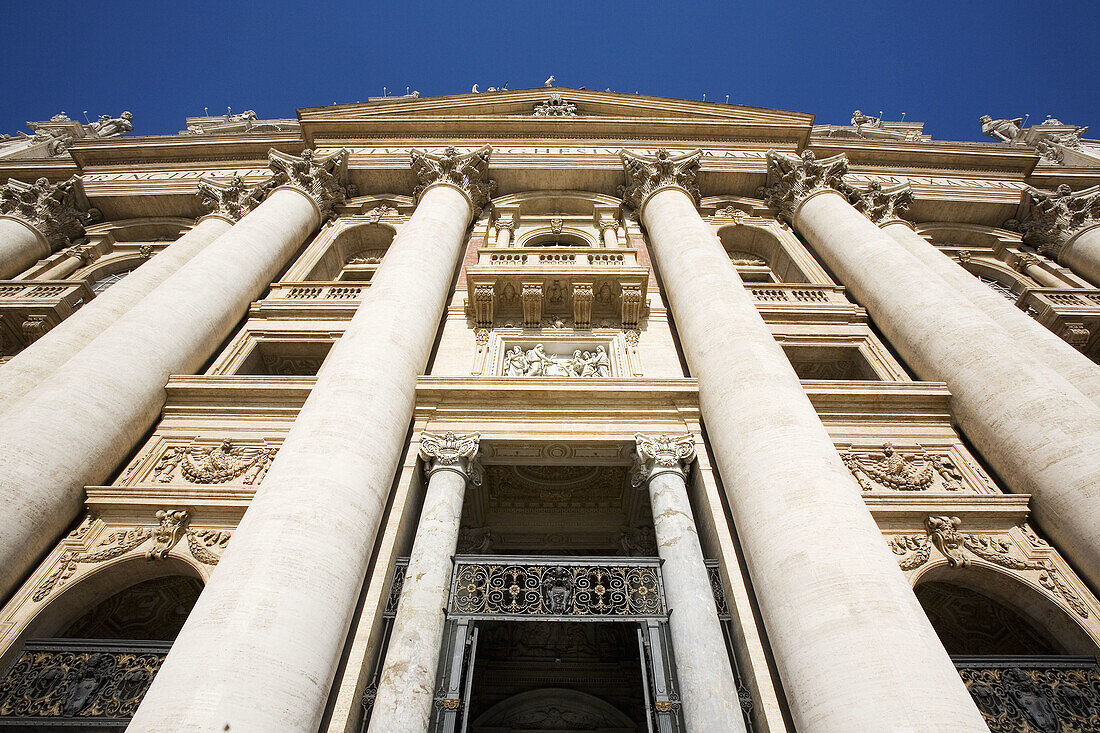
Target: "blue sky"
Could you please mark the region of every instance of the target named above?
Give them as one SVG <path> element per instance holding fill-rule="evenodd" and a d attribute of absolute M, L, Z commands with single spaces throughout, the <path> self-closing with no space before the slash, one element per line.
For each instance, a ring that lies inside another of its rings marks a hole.
<path fill-rule="evenodd" d="M 412 87 L 425 96 L 466 92 L 473 86 L 537 87 L 552 72 L 561 85 L 721 101 L 815 113 L 818 123 L 845 123 L 853 110 L 926 122 L 925 131 L 937 139 L 982 140 L 976 118 L 1030 116 L 1035 123 L 1052 114 L 1067 123 L 1094 126 L 1090 137 L 1100 137 L 1100 94 L 1096 40 L 1100 35 L 1100 4 L 1094 2 L 944 2 L 724 2 L 720 3 L 470 2 L 309 3 L 303 0 L 268 2 L 88 2 L 10 3 L 0 31 L 5 60 L 0 92 L 0 132 L 15 133 L 26 120 L 45 119 L 62 110 L 74 119 L 132 110 L 137 134 L 164 134 L 183 129 L 185 116 L 253 109 L 262 117 L 293 116 L 295 108 L 356 101 Z"/>

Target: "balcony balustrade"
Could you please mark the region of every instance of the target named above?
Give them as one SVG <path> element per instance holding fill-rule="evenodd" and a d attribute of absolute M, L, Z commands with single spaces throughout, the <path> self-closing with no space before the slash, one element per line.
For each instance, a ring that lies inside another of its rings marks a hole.
<path fill-rule="evenodd" d="M 9 280 L 0 282 L 0 354 L 12 355 L 35 341 L 95 296 L 84 280 L 36 281 Z"/>

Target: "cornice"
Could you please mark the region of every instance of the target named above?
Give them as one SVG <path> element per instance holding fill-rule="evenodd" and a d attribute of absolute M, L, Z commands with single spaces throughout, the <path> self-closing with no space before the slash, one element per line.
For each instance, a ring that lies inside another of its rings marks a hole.
<path fill-rule="evenodd" d="M 1030 148 L 1017 148 L 977 143 L 909 143 L 897 141 L 830 139 L 811 139 L 808 147 L 821 158 L 845 153 L 853 171 L 864 169 L 920 168 L 930 170 L 972 171 L 985 173 L 1000 172 L 1022 178 L 1031 174 L 1040 158 Z"/>
<path fill-rule="evenodd" d="M 80 173 L 80 169 L 67 156 L 49 159 L 36 160 L 0 160 L 0 184 L 11 178 L 23 181 L 32 181 L 42 178 L 47 178 L 52 184 L 67 180 Z"/>
<path fill-rule="evenodd" d="M 75 143 L 69 150 L 75 163 L 83 170 L 98 167 L 129 165 L 216 161 L 266 161 L 268 150 L 273 148 L 292 155 L 299 155 L 306 146 L 298 133 L 278 133 L 274 134 L 250 134 L 219 136 L 182 135 L 115 138 L 107 140 Z"/>

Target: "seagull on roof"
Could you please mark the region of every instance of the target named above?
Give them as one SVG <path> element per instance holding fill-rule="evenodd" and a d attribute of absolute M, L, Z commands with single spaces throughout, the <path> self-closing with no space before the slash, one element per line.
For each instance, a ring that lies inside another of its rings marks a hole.
<path fill-rule="evenodd" d="M 550 76 L 544 83 L 544 87 L 552 87 L 555 80 L 555 76 L 554 75 L 550 75 Z"/>
<path fill-rule="evenodd" d="M 471 93 L 480 93 L 478 88 L 478 84 L 475 83 L 471 89 Z"/>

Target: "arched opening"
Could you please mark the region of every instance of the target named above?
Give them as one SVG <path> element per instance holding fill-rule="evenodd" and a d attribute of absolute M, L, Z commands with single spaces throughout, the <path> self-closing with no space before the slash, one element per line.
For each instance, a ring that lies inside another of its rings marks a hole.
<path fill-rule="evenodd" d="M 1097 666 L 1098 646 L 1068 612 L 1019 579 L 1002 572 L 982 567 L 952 568 L 941 566 L 929 570 L 914 589 L 917 598 L 958 670 L 963 681 L 991 730 L 1092 730 L 1100 727 L 1100 670 Z"/>
<path fill-rule="evenodd" d="M 566 232 L 556 233 L 551 232 L 536 235 L 522 241 L 519 246 L 528 247 L 588 247 L 592 246 L 592 242 L 580 235 Z"/>
<path fill-rule="evenodd" d="M 55 598 L 29 626 L 22 649 L 0 679 L 0 730 L 66 730 L 75 725 L 99 731 L 122 731 L 134 714 L 204 586 L 191 567 L 175 558 L 154 564 L 142 559 L 129 559 L 84 579 Z"/>
<path fill-rule="evenodd" d="M 811 281 L 798 266 L 776 236 L 765 228 L 732 224 L 722 227 L 718 232 L 719 238 L 742 278 L 745 282 L 782 283 L 807 283 Z"/>
<path fill-rule="evenodd" d="M 377 223 L 366 223 L 349 227 L 339 232 L 304 279 L 306 281 L 369 281 L 379 266 L 395 236 L 396 232 L 392 227 Z"/>

